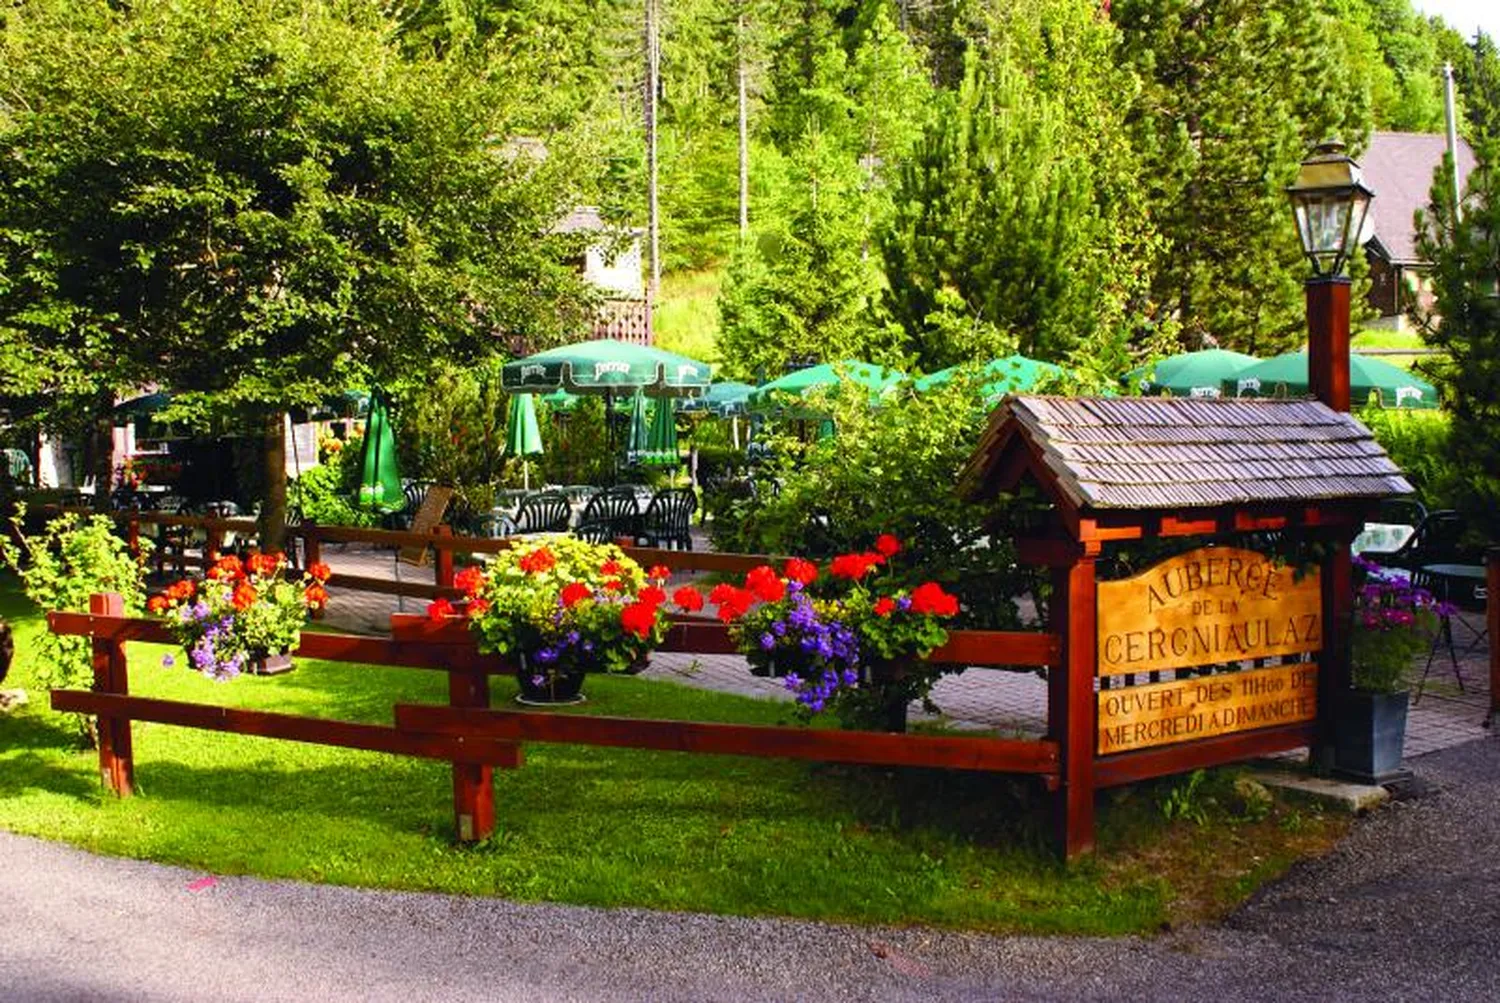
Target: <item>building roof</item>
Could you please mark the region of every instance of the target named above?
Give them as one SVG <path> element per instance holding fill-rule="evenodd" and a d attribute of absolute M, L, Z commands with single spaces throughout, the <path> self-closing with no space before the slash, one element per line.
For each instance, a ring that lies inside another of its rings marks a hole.
<path fill-rule="evenodd" d="M 1426 264 L 1416 250 L 1415 212 L 1428 207 L 1434 175 L 1446 151 L 1445 135 L 1396 132 L 1374 132 L 1367 150 L 1358 158 L 1365 182 L 1376 193 L 1370 208 L 1377 251 L 1393 264 Z M 1465 185 L 1476 162 L 1472 147 L 1460 136 L 1457 157 L 1461 187 Z"/>
<path fill-rule="evenodd" d="M 1080 398 L 1009 395 L 992 416 L 990 426 L 965 471 L 964 482 L 972 495 L 1009 488 L 1028 467 L 1075 509 L 1147 510 L 1383 498 L 1413 490 L 1367 428 L 1352 417 L 1312 400 L 1247 400 L 1188 398 Z M 1025 462 L 1016 463 L 1018 449 L 1028 451 Z"/>

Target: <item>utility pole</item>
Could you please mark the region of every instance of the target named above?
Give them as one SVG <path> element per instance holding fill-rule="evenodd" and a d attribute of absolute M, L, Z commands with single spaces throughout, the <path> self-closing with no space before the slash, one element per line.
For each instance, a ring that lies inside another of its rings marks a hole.
<path fill-rule="evenodd" d="M 749 234 L 748 198 L 749 172 L 748 155 L 748 110 L 745 25 L 745 17 L 741 11 L 737 24 L 738 57 L 737 62 L 738 110 L 739 232 L 742 239 Z"/>
<path fill-rule="evenodd" d="M 645 0 L 645 34 L 646 76 L 644 110 L 647 145 L 648 191 L 648 221 L 650 268 L 650 282 L 648 290 L 648 303 L 654 304 L 658 294 L 661 276 L 659 234 L 657 129 L 657 101 L 659 89 L 659 33 L 657 0 Z"/>
<path fill-rule="evenodd" d="M 1446 131 L 1446 142 L 1449 159 L 1454 210 L 1454 223 L 1461 221 L 1462 211 L 1457 146 L 1454 73 L 1451 63 L 1445 63 L 1443 67 Z"/>

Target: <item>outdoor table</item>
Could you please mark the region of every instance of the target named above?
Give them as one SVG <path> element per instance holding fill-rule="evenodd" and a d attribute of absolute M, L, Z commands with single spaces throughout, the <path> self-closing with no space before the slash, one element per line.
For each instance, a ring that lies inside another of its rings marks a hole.
<path fill-rule="evenodd" d="M 1450 604 L 1456 595 L 1483 601 L 1487 599 L 1485 566 L 1476 564 L 1437 563 L 1421 566 L 1419 573 L 1421 584 L 1428 586 L 1439 600 Z M 1440 614 L 1441 628 L 1434 640 L 1423 677 L 1424 682 L 1433 657 L 1441 643 L 1446 642 L 1460 692 L 1466 692 L 1463 679 L 1459 671 L 1453 635 L 1451 613 L 1445 612 Z M 1467 655 L 1487 639 L 1488 629 L 1487 623 L 1484 628 L 1473 632 L 1474 636 L 1465 648 L 1463 654 Z M 1421 685 L 1416 698 L 1420 699 Z"/>

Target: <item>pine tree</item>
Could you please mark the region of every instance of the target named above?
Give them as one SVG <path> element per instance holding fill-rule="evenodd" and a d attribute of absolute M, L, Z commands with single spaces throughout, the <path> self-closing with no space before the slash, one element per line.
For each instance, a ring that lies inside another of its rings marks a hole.
<path fill-rule="evenodd" d="M 1451 460 L 1459 469 L 1460 506 L 1489 541 L 1500 539 L 1500 142 L 1491 141 L 1478 151 L 1478 165 L 1470 175 L 1461 220 L 1455 217 L 1446 164 L 1437 171 L 1431 193 L 1432 212 L 1420 214 L 1418 252 L 1432 263 L 1431 280 L 1434 299 L 1431 309 L 1416 316 L 1430 345 L 1445 350 L 1446 362 L 1436 374 L 1443 393 L 1443 405 L 1452 417 Z"/>

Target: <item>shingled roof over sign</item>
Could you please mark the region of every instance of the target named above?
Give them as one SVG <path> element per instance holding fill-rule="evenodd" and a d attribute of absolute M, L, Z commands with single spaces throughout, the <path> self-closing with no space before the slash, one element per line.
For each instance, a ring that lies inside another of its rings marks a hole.
<path fill-rule="evenodd" d="M 1028 467 L 1050 481 L 1074 509 L 1177 509 L 1314 500 L 1374 499 L 1410 493 L 1413 489 L 1366 428 L 1355 419 L 1312 400 L 1248 400 L 1185 398 L 1078 398 L 1011 395 L 999 406 L 962 480 L 971 496 L 1011 488 Z"/>

